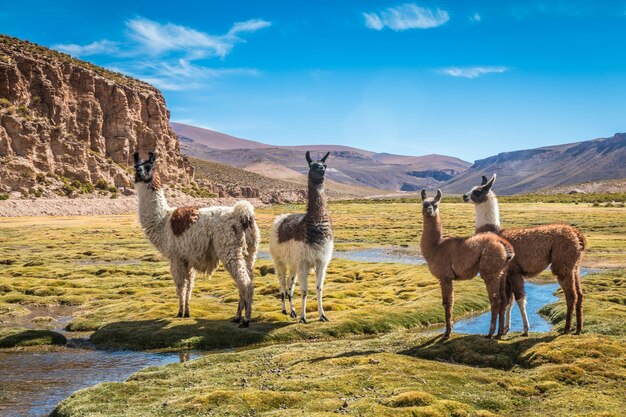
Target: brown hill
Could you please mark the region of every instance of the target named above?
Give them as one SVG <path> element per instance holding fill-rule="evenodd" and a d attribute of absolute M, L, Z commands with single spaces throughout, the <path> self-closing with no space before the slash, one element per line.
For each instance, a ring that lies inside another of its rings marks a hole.
<path fill-rule="evenodd" d="M 305 201 L 306 195 L 306 178 L 296 172 L 295 181 L 263 175 L 227 165 L 195 158 L 189 158 L 195 169 L 195 179 L 202 189 L 213 193 L 218 197 L 236 197 L 257 198 L 266 203 L 295 202 Z M 381 191 L 362 187 L 349 187 L 328 180 L 326 187 L 330 199 L 348 199 L 359 198 L 378 194 Z M 268 165 L 270 170 L 273 165 Z M 292 178 L 288 174 L 286 178 Z"/>
<path fill-rule="evenodd" d="M 0 35 L 0 191 L 39 196 L 51 194 L 55 191 L 67 194 L 77 190 L 93 190 L 96 184 L 101 188 L 132 186 L 134 176 L 128 166 L 135 150 L 156 150 L 159 154 L 164 181 L 188 184 L 193 173 L 190 164 L 180 153 L 178 140 L 169 123 L 169 115 L 162 94 L 150 85 L 26 41 Z"/>
<path fill-rule="evenodd" d="M 210 142 L 205 138 L 215 137 L 224 138 L 215 132 L 199 128 L 180 130 L 180 124 L 174 124 L 174 129 L 179 135 L 182 152 L 187 155 L 199 158 L 258 172 L 269 177 L 287 179 L 298 182 L 307 181 L 303 176 L 297 181 L 294 172 L 304 176 L 307 170 L 304 154 L 306 150 L 320 153 L 330 151 L 329 168 L 328 176 L 330 180 L 350 187 L 354 193 L 363 192 L 357 187 L 367 187 L 366 192 L 372 188 L 380 190 L 395 191 L 412 191 L 426 187 L 437 186 L 464 171 L 470 164 L 457 158 L 435 155 L 416 157 L 375 153 L 370 151 L 345 146 L 325 145 L 287 146 L 270 146 L 250 148 L 237 148 L 241 142 L 236 141 L 233 146 Z M 277 169 L 267 169 L 269 163 Z"/>
<path fill-rule="evenodd" d="M 481 175 L 498 174 L 496 191 L 501 194 L 513 194 L 533 192 L 545 188 L 562 186 L 586 182 L 622 178 L 626 177 L 626 133 L 617 133 L 612 137 L 554 146 L 503 153 L 481 160 L 476 161 L 472 167 L 444 185 L 444 190 L 450 193 L 463 193 L 480 180 Z"/>

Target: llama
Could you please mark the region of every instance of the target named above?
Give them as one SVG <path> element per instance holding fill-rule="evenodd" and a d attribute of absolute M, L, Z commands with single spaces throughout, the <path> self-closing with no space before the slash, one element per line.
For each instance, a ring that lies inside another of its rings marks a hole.
<path fill-rule="evenodd" d="M 444 237 L 442 224 L 439 212 L 439 205 L 442 195 L 441 190 L 437 190 L 436 198 L 427 198 L 425 190 L 421 191 L 422 200 L 423 230 L 421 238 L 421 252 L 427 262 L 430 271 L 440 282 L 446 322 L 446 330 L 443 338 L 448 339 L 452 331 L 453 322 L 452 313 L 454 300 L 453 289 L 453 281 L 473 279 L 479 272 L 486 285 L 491 307 L 491 319 L 489 332 L 487 337 L 492 337 L 495 330 L 496 320 L 499 319 L 497 338 L 501 337 L 504 332 L 505 280 L 506 270 L 511 260 L 514 256 L 514 250 L 510 243 L 493 233 L 481 233 L 467 238 L 459 237 Z"/>
<path fill-rule="evenodd" d="M 204 271 L 210 276 L 220 260 L 235 281 L 239 291 L 239 304 L 233 322 L 240 323 L 239 327 L 249 327 L 253 296 L 253 268 L 260 239 L 253 206 L 245 200 L 239 201 L 232 207 L 183 207 L 175 208 L 169 206 L 162 190 L 158 171 L 155 167 L 156 155 L 150 151 L 148 160 L 142 162 L 137 151 L 134 155 L 135 169 L 135 186 L 138 197 L 140 223 L 148 240 L 170 261 L 170 269 L 176 286 L 179 303 L 178 317 L 190 317 L 189 304 L 195 278 L 195 271 Z M 245 314 L 242 322 L 242 310 Z"/>
<path fill-rule="evenodd" d="M 285 299 L 287 295 L 290 305 L 290 317 L 297 318 L 293 302 L 293 295 L 295 287 L 295 276 L 297 276 L 302 294 L 302 301 L 300 323 L 307 323 L 306 314 L 306 306 L 308 286 L 307 278 L 310 270 L 314 268 L 316 275 L 316 284 L 319 321 L 329 321 L 324 312 L 322 299 L 324 282 L 327 267 L 332 257 L 334 244 L 331 219 L 324 188 L 324 181 L 327 166 L 325 162 L 330 152 L 318 161 L 313 162 L 308 151 L 305 157 L 309 166 L 308 183 L 308 202 L 306 214 L 286 214 L 278 216 L 275 220 L 270 232 L 270 250 L 279 280 L 281 301 L 283 314 L 287 314 Z M 289 276 L 289 282 L 287 287 L 287 276 Z"/>
<path fill-rule="evenodd" d="M 524 287 L 524 279 L 538 275 L 550 265 L 552 272 L 556 276 L 565 296 L 567 308 L 564 332 L 569 334 L 574 306 L 576 310 L 577 321 L 575 334 L 580 334 L 583 323 L 583 293 L 581 285 L 579 266 L 586 246 L 586 239 L 578 229 L 566 224 L 551 224 L 519 229 L 500 229 L 499 208 L 497 198 L 492 189 L 496 179 L 496 174 L 489 180 L 483 175 L 481 185 L 474 187 L 462 197 L 465 202 L 471 202 L 475 205 L 476 219 L 476 232 L 493 231 L 509 241 L 513 245 L 516 255 L 509 268 L 507 275 L 507 300 L 505 333 L 509 331 L 513 296 L 517 302 L 523 321 L 523 336 L 528 336 L 529 326 L 526 310 L 526 295 Z"/>

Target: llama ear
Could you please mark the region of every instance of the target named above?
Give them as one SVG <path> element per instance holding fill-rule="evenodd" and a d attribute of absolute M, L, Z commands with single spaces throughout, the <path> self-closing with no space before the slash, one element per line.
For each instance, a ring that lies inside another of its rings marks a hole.
<path fill-rule="evenodd" d="M 329 152 L 327 152 L 325 156 L 322 159 L 321 157 L 321 162 L 325 162 L 327 158 L 330 154 L 330 150 Z"/>
<path fill-rule="evenodd" d="M 482 178 L 481 186 L 484 186 L 486 183 L 487 185 L 488 179 L 487 177 L 483 175 Z"/>
<path fill-rule="evenodd" d="M 153 152 L 149 152 L 149 161 L 150 163 L 154 163 L 156 159 L 156 154 Z"/>
<path fill-rule="evenodd" d="M 426 200 L 427 196 L 426 195 L 426 191 L 427 190 L 423 189 L 421 191 L 421 196 L 422 200 Z"/>
<path fill-rule="evenodd" d="M 311 165 L 312 161 L 311 156 L 310 158 L 310 153 L 308 150 L 306 153 L 306 159 L 308 164 Z"/>
<path fill-rule="evenodd" d="M 493 174 L 492 178 L 484 185 L 484 190 L 488 191 L 486 192 L 490 191 L 491 188 L 495 182 L 496 178 L 496 174 Z"/>
<path fill-rule="evenodd" d="M 437 203 L 441 200 L 442 196 L 442 193 L 440 189 L 437 189 L 437 194 L 434 201 Z"/>
<path fill-rule="evenodd" d="M 139 153 L 140 152 L 134 152 L 133 156 L 135 164 L 138 164 L 140 160 Z"/>

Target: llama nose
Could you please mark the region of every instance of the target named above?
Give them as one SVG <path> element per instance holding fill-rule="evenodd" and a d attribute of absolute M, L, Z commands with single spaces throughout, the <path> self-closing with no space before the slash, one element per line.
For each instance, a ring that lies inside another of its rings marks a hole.
<path fill-rule="evenodd" d="M 470 200 L 468 195 L 466 194 L 467 195 L 463 195 L 463 201 L 465 202 L 469 202 L 469 200 Z"/>

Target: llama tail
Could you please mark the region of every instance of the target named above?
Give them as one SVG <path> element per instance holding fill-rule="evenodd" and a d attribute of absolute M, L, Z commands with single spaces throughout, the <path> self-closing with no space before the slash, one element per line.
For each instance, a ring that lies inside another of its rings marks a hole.
<path fill-rule="evenodd" d="M 514 249 L 510 242 L 506 240 L 501 238 L 499 241 L 504 248 L 507 255 L 507 261 L 511 261 L 513 259 L 515 254 Z"/>
<path fill-rule="evenodd" d="M 240 223 L 245 235 L 248 253 L 256 257 L 256 253 L 260 242 L 260 234 L 256 222 L 254 208 L 252 204 L 245 200 L 241 200 L 234 205 L 233 209 L 233 213 Z"/>
<path fill-rule="evenodd" d="M 577 228 L 573 227 L 573 230 L 578 239 L 579 249 L 579 250 L 583 251 L 587 248 L 587 243 L 586 238 L 583 233 L 578 230 Z"/>

